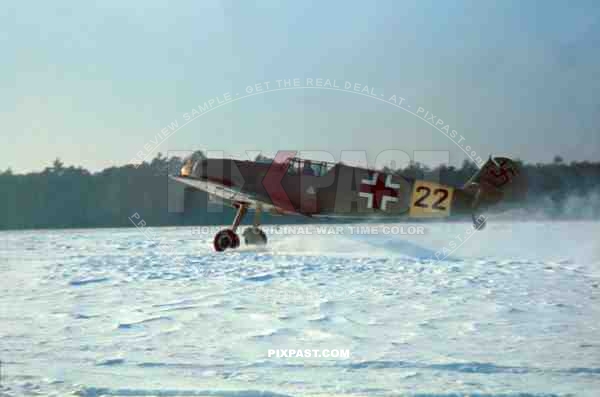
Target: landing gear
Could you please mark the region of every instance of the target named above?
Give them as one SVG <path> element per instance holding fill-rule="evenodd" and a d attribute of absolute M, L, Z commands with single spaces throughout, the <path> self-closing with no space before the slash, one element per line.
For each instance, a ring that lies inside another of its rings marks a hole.
<path fill-rule="evenodd" d="M 244 239 L 246 245 L 267 245 L 267 237 L 263 230 L 255 226 L 244 229 L 243 235 Z"/>
<path fill-rule="evenodd" d="M 213 243 L 215 250 L 219 252 L 223 251 L 226 249 L 230 248 L 234 249 L 238 247 L 240 243 L 239 236 L 231 229 L 225 229 L 220 231 L 215 235 Z"/>
<path fill-rule="evenodd" d="M 482 230 L 485 228 L 487 219 L 486 219 L 484 215 L 478 214 L 480 215 L 476 215 L 474 212 L 472 215 L 473 227 L 477 230 Z"/>
<path fill-rule="evenodd" d="M 239 236 L 235 233 L 238 227 L 247 211 L 247 204 L 236 204 L 237 212 L 235 217 L 231 228 L 222 230 L 217 233 L 214 238 L 213 243 L 214 249 L 219 252 L 221 252 L 229 248 L 234 249 L 239 247 L 240 243 Z"/>
<path fill-rule="evenodd" d="M 213 242 L 214 249 L 219 252 L 221 252 L 227 249 L 235 249 L 239 247 L 240 243 L 240 239 L 236 231 L 247 211 L 249 205 L 242 203 L 236 204 L 237 212 L 231 228 L 220 230 L 215 236 Z M 260 215 L 262 208 L 259 206 L 256 211 L 253 226 L 245 229 L 243 233 L 244 240 L 247 245 L 266 245 L 267 241 L 267 238 L 265 234 L 259 227 Z"/>
<path fill-rule="evenodd" d="M 262 210 L 262 206 L 258 206 L 255 214 L 253 222 L 253 226 L 245 229 L 243 233 L 244 240 L 246 245 L 267 245 L 267 239 L 266 235 L 263 230 L 259 229 L 260 222 L 260 218 Z"/>

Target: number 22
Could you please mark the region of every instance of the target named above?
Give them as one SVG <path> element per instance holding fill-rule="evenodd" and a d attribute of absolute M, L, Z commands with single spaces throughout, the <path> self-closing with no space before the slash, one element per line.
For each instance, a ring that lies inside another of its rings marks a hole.
<path fill-rule="evenodd" d="M 445 211 L 447 208 L 441 205 L 448 197 L 449 193 L 447 189 L 440 188 L 433 190 L 433 195 L 438 197 L 436 201 L 430 207 L 435 210 Z M 429 208 L 428 204 L 423 202 L 431 195 L 431 189 L 426 186 L 421 186 L 416 189 L 417 193 L 425 192 L 422 196 L 418 198 L 414 205 L 418 207 L 425 208 Z"/>

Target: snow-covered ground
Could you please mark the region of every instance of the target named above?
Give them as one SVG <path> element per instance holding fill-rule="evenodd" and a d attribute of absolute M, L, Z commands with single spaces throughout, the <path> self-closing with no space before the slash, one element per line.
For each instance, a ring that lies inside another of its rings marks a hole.
<path fill-rule="evenodd" d="M 425 235 L 374 234 L 334 233 L 271 234 L 267 249 L 245 248 L 220 254 L 212 252 L 210 235 L 191 228 L 153 228 L 151 238 L 135 229 L 0 232 L 0 395 L 159 396 L 424 395 L 445 396 L 470 395 L 537 396 L 560 395 L 599 396 L 600 388 L 600 222 L 502 223 L 491 221 L 484 231 L 467 235 L 468 224 L 425 224 Z M 268 357 L 268 349 L 349 349 L 350 358 Z"/>

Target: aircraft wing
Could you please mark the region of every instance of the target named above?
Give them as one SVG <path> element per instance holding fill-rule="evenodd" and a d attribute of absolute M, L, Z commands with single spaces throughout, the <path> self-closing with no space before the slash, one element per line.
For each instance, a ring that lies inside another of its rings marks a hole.
<path fill-rule="evenodd" d="M 276 215 L 280 214 L 301 215 L 300 213 L 287 211 L 273 205 L 268 198 L 264 198 L 253 194 L 244 192 L 234 187 L 229 187 L 215 182 L 189 177 L 176 176 L 168 175 L 172 180 L 205 192 L 209 194 L 209 197 L 216 198 L 226 205 L 233 207 L 238 203 L 246 204 L 251 209 L 256 209 L 260 207 L 264 210 L 271 211 L 271 213 Z"/>

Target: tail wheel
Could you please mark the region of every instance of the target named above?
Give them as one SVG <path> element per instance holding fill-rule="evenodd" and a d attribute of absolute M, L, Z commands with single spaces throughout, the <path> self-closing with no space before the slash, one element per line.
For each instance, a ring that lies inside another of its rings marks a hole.
<path fill-rule="evenodd" d="M 473 212 L 472 217 L 473 225 L 476 230 L 482 230 L 485 228 L 487 219 L 482 215 L 477 215 Z"/>
<path fill-rule="evenodd" d="M 229 248 L 235 248 L 239 247 L 240 242 L 239 237 L 233 230 L 229 229 L 225 229 L 218 232 L 215 236 L 213 242 L 214 249 L 219 252 L 221 252 Z"/>

